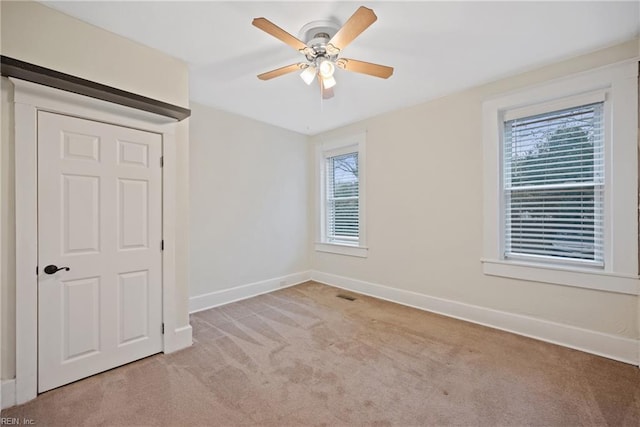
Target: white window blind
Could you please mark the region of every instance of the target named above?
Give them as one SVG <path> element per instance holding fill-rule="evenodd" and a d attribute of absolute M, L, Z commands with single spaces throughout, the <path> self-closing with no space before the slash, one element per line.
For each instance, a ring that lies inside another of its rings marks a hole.
<path fill-rule="evenodd" d="M 326 237 L 329 242 L 336 243 L 357 244 L 359 239 L 359 190 L 358 167 L 358 152 L 326 157 L 326 175 L 327 179 L 326 186 Z"/>
<path fill-rule="evenodd" d="M 603 267 L 604 225 L 603 221 L 604 189 L 604 127 L 603 102 L 591 104 L 505 121 L 504 126 L 503 169 L 504 221 L 504 258 L 539 258 L 552 261 L 585 263 Z"/>

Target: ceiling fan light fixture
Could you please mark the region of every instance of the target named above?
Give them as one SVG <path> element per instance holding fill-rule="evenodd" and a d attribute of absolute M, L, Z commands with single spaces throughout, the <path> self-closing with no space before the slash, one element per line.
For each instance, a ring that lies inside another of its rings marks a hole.
<path fill-rule="evenodd" d="M 327 77 L 322 77 L 323 88 L 328 89 L 333 87 L 336 85 L 336 81 L 334 77 L 333 76 L 329 76 Z"/>
<path fill-rule="evenodd" d="M 319 73 L 324 79 L 332 77 L 335 71 L 335 65 L 331 60 L 324 58 L 323 58 L 319 60 L 318 65 Z"/>
<path fill-rule="evenodd" d="M 323 100 L 333 97 L 333 88 L 336 84 L 334 73 L 337 67 L 346 71 L 364 74 L 385 79 L 389 78 L 393 73 L 393 68 L 377 64 L 340 57 L 341 51 L 378 19 L 374 11 L 361 5 L 341 27 L 333 21 L 313 21 L 303 27 L 300 34 L 300 38 L 296 38 L 264 17 L 256 18 L 252 21 L 252 25 L 290 46 L 305 57 L 306 62 L 299 62 L 257 75 L 260 80 L 268 80 L 297 71 L 301 71 L 300 76 L 307 85 L 311 85 L 317 74 Z"/>
<path fill-rule="evenodd" d="M 316 73 L 316 68 L 312 65 L 311 65 L 304 69 L 300 75 L 300 76 L 304 82 L 308 85 L 310 85 L 313 81 L 315 77 Z"/>

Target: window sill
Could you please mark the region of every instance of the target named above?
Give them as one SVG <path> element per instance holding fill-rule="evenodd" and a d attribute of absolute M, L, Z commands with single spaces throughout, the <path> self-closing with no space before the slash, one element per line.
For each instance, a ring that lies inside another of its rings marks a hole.
<path fill-rule="evenodd" d="M 483 267 L 483 273 L 487 275 L 568 286 L 606 291 L 632 295 L 640 295 L 640 285 L 639 276 L 633 276 L 579 267 L 555 266 L 524 262 L 486 259 L 481 259 Z"/>
<path fill-rule="evenodd" d="M 365 258 L 368 256 L 368 248 L 359 246 L 353 246 L 344 244 L 328 243 L 315 243 L 315 250 L 319 252 L 324 252 L 344 255 Z"/>

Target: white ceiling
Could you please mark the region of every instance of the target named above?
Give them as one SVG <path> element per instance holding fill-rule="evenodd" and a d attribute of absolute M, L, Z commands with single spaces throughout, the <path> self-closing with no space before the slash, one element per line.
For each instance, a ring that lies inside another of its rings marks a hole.
<path fill-rule="evenodd" d="M 253 2 L 226 1 L 175 2 L 50 2 L 48 6 L 186 61 L 190 67 L 190 100 L 306 134 L 314 134 L 389 111 L 412 105 L 630 39 L 640 34 L 640 1 L 598 2 L 584 1 L 562 2 L 402 2 L 395 1 Z M 373 8 L 379 19 L 342 52 L 341 56 L 392 66 L 396 73 L 388 80 L 336 70 L 335 98 L 321 102 L 318 85 L 307 86 L 295 72 L 269 81 L 258 81 L 257 74 L 300 61 L 304 57 L 290 47 L 251 25 L 252 18 L 265 17 L 298 38 L 301 27 L 310 21 L 331 19 L 342 25 L 361 4 Z"/>

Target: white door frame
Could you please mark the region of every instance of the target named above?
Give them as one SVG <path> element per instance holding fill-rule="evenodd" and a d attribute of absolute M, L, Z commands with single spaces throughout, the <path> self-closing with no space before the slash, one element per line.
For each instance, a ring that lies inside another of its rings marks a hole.
<path fill-rule="evenodd" d="M 16 376 L 15 383 L 16 403 L 20 404 L 37 397 L 37 359 L 38 355 L 37 340 L 37 298 L 38 294 L 36 268 L 38 263 L 37 194 L 37 111 L 48 111 L 161 134 L 163 143 L 162 198 L 162 223 L 164 246 L 162 257 L 162 316 L 164 325 L 163 350 L 168 353 L 191 345 L 191 327 L 187 326 L 176 329 L 175 271 L 176 171 L 176 123 L 174 119 L 16 79 L 10 78 L 14 88 L 15 155 L 16 211 Z"/>

